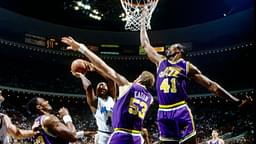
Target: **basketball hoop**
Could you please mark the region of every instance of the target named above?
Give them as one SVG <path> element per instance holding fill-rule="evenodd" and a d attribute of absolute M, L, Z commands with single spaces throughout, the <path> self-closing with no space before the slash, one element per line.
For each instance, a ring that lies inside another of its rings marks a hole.
<path fill-rule="evenodd" d="M 126 19 L 125 29 L 128 30 L 135 31 L 139 31 L 140 29 L 142 20 L 144 20 L 146 28 L 147 29 L 151 29 L 150 21 L 151 21 L 152 14 L 156 7 L 159 0 L 120 0 L 123 8 L 125 12 L 126 16 L 125 21 Z M 141 14 L 144 13 L 146 14 Z"/>

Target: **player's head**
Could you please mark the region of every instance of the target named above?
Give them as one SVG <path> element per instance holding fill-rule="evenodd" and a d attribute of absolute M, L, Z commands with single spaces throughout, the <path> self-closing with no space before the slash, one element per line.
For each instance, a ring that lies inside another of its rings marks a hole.
<path fill-rule="evenodd" d="M 140 76 L 134 81 L 139 83 L 143 85 L 144 85 L 148 88 L 150 88 L 154 86 L 155 81 L 155 77 L 154 76 L 151 72 L 147 71 L 143 71 L 140 75 Z"/>
<path fill-rule="evenodd" d="M 48 101 L 40 97 L 35 97 L 31 99 L 27 104 L 28 111 L 32 114 L 41 114 L 50 113 L 52 111 L 52 107 L 51 106 L 48 102 Z"/>
<path fill-rule="evenodd" d="M 108 92 L 108 87 L 106 83 L 105 82 L 102 82 L 98 83 L 98 84 L 96 88 L 96 95 L 100 97 L 106 96 L 106 95 Z"/>
<path fill-rule="evenodd" d="M 212 131 L 212 136 L 213 138 L 217 138 L 219 134 L 218 135 L 218 130 L 214 129 Z"/>
<path fill-rule="evenodd" d="M 172 46 L 167 47 L 165 51 L 165 55 L 168 59 L 171 58 L 175 57 L 175 56 L 179 58 L 181 58 L 185 56 L 185 48 L 186 50 L 185 46 L 179 43 L 175 43 L 175 44 L 170 45 Z"/>

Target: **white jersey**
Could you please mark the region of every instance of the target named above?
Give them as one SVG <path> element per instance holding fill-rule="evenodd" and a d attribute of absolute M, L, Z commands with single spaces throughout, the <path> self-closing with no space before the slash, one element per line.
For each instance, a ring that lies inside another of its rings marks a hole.
<path fill-rule="evenodd" d="M 108 116 L 108 112 L 111 112 L 111 114 L 113 109 L 114 103 L 114 101 L 112 97 L 110 96 L 108 96 L 106 100 L 102 99 L 103 98 L 98 97 L 98 103 L 95 115 L 94 115 L 96 119 L 96 122 L 98 127 L 98 131 L 106 132 L 110 132 L 110 134 L 113 130 L 112 126 L 111 124 L 107 125 Z"/>
<path fill-rule="evenodd" d="M 0 144 L 9 144 L 8 129 L 9 126 L 11 122 L 10 118 L 6 115 L 1 113 L 0 114 Z"/>

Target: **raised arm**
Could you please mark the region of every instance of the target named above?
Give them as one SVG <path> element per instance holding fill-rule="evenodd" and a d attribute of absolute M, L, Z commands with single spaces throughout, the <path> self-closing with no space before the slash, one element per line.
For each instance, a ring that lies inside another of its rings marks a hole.
<path fill-rule="evenodd" d="M 227 91 L 223 88 L 217 83 L 211 80 L 200 72 L 197 67 L 190 63 L 189 66 L 189 76 L 196 82 L 206 88 L 211 92 L 217 96 L 227 99 L 238 105 L 244 103 L 237 98 L 232 95 Z"/>
<path fill-rule="evenodd" d="M 62 37 L 62 39 L 61 41 L 66 44 L 69 45 L 68 49 L 71 49 L 75 51 L 79 51 L 87 57 L 92 63 L 93 64 L 104 72 L 107 76 L 109 78 L 114 81 L 120 86 L 125 85 L 129 83 L 127 79 L 121 75 L 119 74 L 113 69 L 107 65 L 104 61 L 91 51 L 84 45 L 76 41 L 71 37 Z"/>
<path fill-rule="evenodd" d="M 75 76 L 80 78 L 82 82 L 84 90 L 85 90 L 86 94 L 86 100 L 92 112 L 95 113 L 97 108 L 97 97 L 95 95 L 94 90 L 91 84 L 90 80 L 87 79 L 84 74 L 80 73 L 75 73 Z"/>
<path fill-rule="evenodd" d="M 153 47 L 151 46 L 148 36 L 146 29 L 145 23 L 142 22 L 140 33 L 140 37 L 141 47 L 143 47 L 145 51 L 147 54 L 147 55 L 151 62 L 156 63 L 154 64 L 158 65 L 160 60 L 161 60 L 161 55 L 157 53 Z"/>
<path fill-rule="evenodd" d="M 76 135 L 76 130 L 72 122 L 71 117 L 68 121 L 68 119 L 64 120 L 65 122 L 65 124 L 64 124 L 56 117 L 52 115 L 51 115 L 44 118 L 43 123 L 45 128 L 52 134 L 70 142 L 75 142 L 77 140 Z"/>

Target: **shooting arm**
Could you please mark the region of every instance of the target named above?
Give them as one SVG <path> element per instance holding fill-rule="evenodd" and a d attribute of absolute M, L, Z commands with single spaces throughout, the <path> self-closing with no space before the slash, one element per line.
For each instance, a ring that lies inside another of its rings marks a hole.
<path fill-rule="evenodd" d="M 144 23 L 144 25 L 142 24 L 140 32 L 140 37 L 141 47 L 143 47 L 148 56 L 148 58 L 149 58 L 151 62 L 155 63 L 157 66 L 161 58 L 161 54 L 160 56 L 151 45 L 149 40 L 145 25 Z"/>
<path fill-rule="evenodd" d="M 97 97 L 95 95 L 94 90 L 91 84 L 90 80 L 87 79 L 83 74 L 79 73 L 79 77 L 80 77 L 83 84 L 84 89 L 86 92 L 86 98 L 87 102 L 90 107 L 91 111 L 94 113 L 96 112 L 97 104 Z"/>

